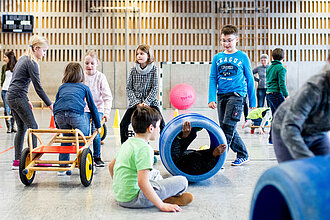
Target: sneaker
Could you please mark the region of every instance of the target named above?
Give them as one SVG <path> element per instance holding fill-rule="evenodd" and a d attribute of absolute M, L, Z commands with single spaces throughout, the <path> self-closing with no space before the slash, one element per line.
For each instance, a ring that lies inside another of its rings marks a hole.
<path fill-rule="evenodd" d="M 57 174 L 59 176 L 65 176 L 66 175 L 66 171 L 58 171 Z"/>
<path fill-rule="evenodd" d="M 154 150 L 154 155 L 160 155 L 159 151 L 158 150 Z"/>
<path fill-rule="evenodd" d="M 20 160 L 13 160 L 12 170 L 18 170 L 19 168 L 19 166 Z"/>
<path fill-rule="evenodd" d="M 95 159 L 94 157 L 94 162 L 96 167 L 104 167 L 105 164 L 104 163 L 101 159 L 100 157 L 96 157 Z"/>
<path fill-rule="evenodd" d="M 268 144 L 271 145 L 273 144 L 271 139 L 270 141 L 269 139 Z"/>
<path fill-rule="evenodd" d="M 249 158 L 238 158 L 230 164 L 233 166 L 240 166 L 248 162 L 249 160 Z"/>
<path fill-rule="evenodd" d="M 193 201 L 193 195 L 190 193 L 185 192 L 185 193 L 181 194 L 183 195 L 177 196 L 173 196 L 168 198 L 163 201 L 166 203 L 175 204 L 180 206 L 184 206 L 187 205 Z"/>

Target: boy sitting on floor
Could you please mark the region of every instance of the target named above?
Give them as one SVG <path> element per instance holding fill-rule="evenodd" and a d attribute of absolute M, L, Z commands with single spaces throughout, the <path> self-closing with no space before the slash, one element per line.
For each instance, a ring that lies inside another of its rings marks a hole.
<path fill-rule="evenodd" d="M 136 136 L 125 141 L 110 164 L 109 167 L 110 174 L 113 179 L 113 188 L 115 197 L 120 206 L 131 208 L 143 208 L 157 206 L 161 211 L 170 212 L 177 212 L 182 211 L 180 207 L 188 204 L 192 202 L 193 198 L 192 193 L 185 193 L 188 186 L 188 182 L 186 178 L 182 176 L 175 176 L 165 179 L 159 178 L 152 169 L 154 159 L 153 148 L 147 143 L 158 138 L 160 130 L 160 122 L 162 118 L 158 111 L 149 107 L 138 107 L 133 113 L 131 119 L 131 123 Z"/>

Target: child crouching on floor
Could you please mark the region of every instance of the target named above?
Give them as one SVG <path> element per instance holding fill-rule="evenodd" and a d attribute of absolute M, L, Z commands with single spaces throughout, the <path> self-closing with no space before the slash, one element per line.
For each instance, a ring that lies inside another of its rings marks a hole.
<path fill-rule="evenodd" d="M 177 212 L 182 211 L 180 207 L 188 204 L 192 202 L 193 198 L 192 194 L 185 192 L 188 186 L 188 182 L 186 178 L 182 176 L 175 176 L 163 179 L 156 175 L 153 169 L 152 171 L 154 158 L 153 148 L 147 143 L 158 138 L 160 131 L 160 123 L 162 118 L 158 111 L 149 107 L 138 107 L 133 113 L 131 119 L 132 126 L 136 136 L 127 140 L 120 148 L 115 157 L 111 162 L 109 166 L 110 175 L 113 179 L 113 187 L 115 198 L 121 206 L 129 208 L 145 208 L 154 206 L 158 207 L 161 211 L 168 212 Z"/>

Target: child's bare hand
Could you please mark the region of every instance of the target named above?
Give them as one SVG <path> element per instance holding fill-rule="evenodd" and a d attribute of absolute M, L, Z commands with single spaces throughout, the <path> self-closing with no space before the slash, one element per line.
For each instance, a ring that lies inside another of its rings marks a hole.
<path fill-rule="evenodd" d="M 208 106 L 208 107 L 212 109 L 216 109 L 216 103 L 213 101 L 209 103 Z"/>
<path fill-rule="evenodd" d="M 183 125 L 182 132 L 182 138 L 184 138 L 188 137 L 191 131 L 191 125 L 189 121 L 185 121 Z"/>
<path fill-rule="evenodd" d="M 213 150 L 213 153 L 212 153 L 214 157 L 215 157 L 219 156 L 223 154 L 227 148 L 227 145 L 225 144 L 220 144 L 218 147 Z"/>
<path fill-rule="evenodd" d="M 259 129 L 259 134 L 263 135 L 264 133 L 263 128 L 259 127 L 258 131 Z"/>
<path fill-rule="evenodd" d="M 98 134 L 102 133 L 101 132 L 101 128 L 98 128 L 97 131 Z"/>
<path fill-rule="evenodd" d="M 109 116 L 105 114 L 106 115 L 103 115 L 102 119 L 106 119 L 105 120 L 106 123 L 109 119 Z"/>
<path fill-rule="evenodd" d="M 161 211 L 166 212 L 181 212 L 182 210 L 179 206 L 175 204 L 163 203 L 163 204 L 160 208 Z"/>

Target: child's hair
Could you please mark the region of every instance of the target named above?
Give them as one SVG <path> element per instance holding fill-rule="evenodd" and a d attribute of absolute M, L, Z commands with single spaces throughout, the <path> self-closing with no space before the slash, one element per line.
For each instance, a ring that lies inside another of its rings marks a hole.
<path fill-rule="evenodd" d="M 135 133 L 146 133 L 147 129 L 151 124 L 155 127 L 157 122 L 162 119 L 162 118 L 160 114 L 157 110 L 150 107 L 137 107 L 137 108 L 133 113 L 131 117 L 131 122 L 133 129 Z"/>
<path fill-rule="evenodd" d="M 6 66 L 6 71 L 9 70 L 10 70 L 12 73 L 17 61 L 15 55 L 13 51 L 8 51 L 4 53 L 6 54 L 5 55 L 8 57 L 9 61 Z"/>
<path fill-rule="evenodd" d="M 268 60 L 269 58 L 267 54 L 261 54 L 260 59 L 264 59 L 263 58 Z"/>
<path fill-rule="evenodd" d="M 154 57 L 149 45 L 143 44 L 141 46 L 140 44 L 136 50 L 136 54 L 138 50 L 140 50 L 148 54 L 148 58 L 146 63 L 149 64 L 153 62 L 154 62 Z M 135 62 L 138 63 L 138 61 Z"/>
<path fill-rule="evenodd" d="M 62 81 L 62 83 L 77 83 L 84 82 L 85 79 L 83 69 L 81 65 L 78 63 L 72 62 L 68 64 L 65 69 L 64 74 Z"/>
<path fill-rule="evenodd" d="M 38 61 L 36 57 L 34 55 L 34 47 L 38 47 L 40 48 L 47 47 L 48 49 L 49 45 L 49 42 L 45 37 L 37 35 L 33 35 L 30 39 L 29 41 L 29 45 L 27 50 L 25 54 L 32 60 L 36 61 L 36 62 Z"/>
<path fill-rule="evenodd" d="M 227 35 L 231 35 L 232 34 L 236 36 L 238 36 L 238 30 L 236 26 L 232 25 L 227 25 L 223 26 L 221 30 L 221 34 Z"/>
<path fill-rule="evenodd" d="M 98 58 L 98 56 L 96 52 L 92 50 L 88 50 L 90 51 L 87 51 L 84 57 L 85 59 L 88 55 L 89 56 L 97 60 L 98 61 L 99 61 Z"/>
<path fill-rule="evenodd" d="M 272 56 L 274 60 L 278 60 L 279 61 L 283 59 L 285 54 L 284 55 L 284 50 L 280 48 L 277 48 L 272 51 Z"/>

